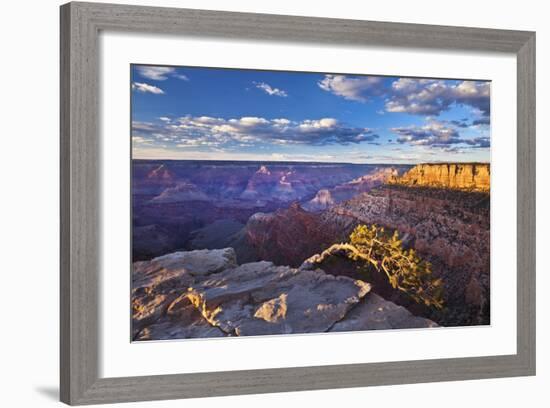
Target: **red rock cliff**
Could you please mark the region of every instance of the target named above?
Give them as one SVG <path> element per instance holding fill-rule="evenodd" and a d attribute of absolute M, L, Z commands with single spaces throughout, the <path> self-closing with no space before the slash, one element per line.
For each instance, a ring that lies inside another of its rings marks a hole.
<path fill-rule="evenodd" d="M 449 163 L 447 164 L 421 164 L 417 165 L 400 177 L 395 177 L 388 182 L 391 184 L 395 184 L 411 186 L 420 186 L 480 191 L 489 191 L 490 187 L 490 166 L 486 163 Z"/>

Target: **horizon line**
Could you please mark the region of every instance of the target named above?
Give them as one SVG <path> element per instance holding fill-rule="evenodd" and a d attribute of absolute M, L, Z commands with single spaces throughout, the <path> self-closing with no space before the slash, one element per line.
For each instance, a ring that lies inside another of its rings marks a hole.
<path fill-rule="evenodd" d="M 167 158 L 135 158 L 131 157 L 131 161 L 176 161 L 199 162 L 237 162 L 256 163 L 260 162 L 271 163 L 300 163 L 323 164 L 339 164 L 362 165 L 411 165 L 442 164 L 486 164 L 490 165 L 490 161 L 485 162 L 481 161 L 453 161 L 411 162 L 375 162 L 371 163 L 363 162 L 346 162 L 338 161 L 330 162 L 326 161 L 296 160 L 253 160 L 233 159 L 235 160 L 227 159 L 189 159 Z"/>

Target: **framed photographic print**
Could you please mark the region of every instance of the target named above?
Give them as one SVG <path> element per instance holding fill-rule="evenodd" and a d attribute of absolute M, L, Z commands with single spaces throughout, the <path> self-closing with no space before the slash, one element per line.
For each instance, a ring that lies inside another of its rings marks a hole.
<path fill-rule="evenodd" d="M 71 2 L 61 7 L 61 400 L 69 404 L 102 403 L 528 375 L 535 374 L 535 34 L 527 32 Z"/>

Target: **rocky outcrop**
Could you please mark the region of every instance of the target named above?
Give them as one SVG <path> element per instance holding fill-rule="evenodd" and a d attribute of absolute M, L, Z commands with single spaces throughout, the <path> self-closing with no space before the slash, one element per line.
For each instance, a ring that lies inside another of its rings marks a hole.
<path fill-rule="evenodd" d="M 347 182 L 355 176 L 360 169 L 348 165 L 344 165 L 328 168 L 332 173 L 323 172 L 324 165 L 281 165 L 271 164 L 269 165 L 261 165 L 250 177 L 247 182 L 246 187 L 238 197 L 240 200 L 253 201 L 260 200 L 265 202 L 282 203 L 287 203 L 298 200 L 302 200 L 324 186 L 333 186 L 337 184 Z M 367 171 L 368 167 L 364 167 Z"/>
<path fill-rule="evenodd" d="M 436 257 L 449 268 L 462 267 L 480 273 L 488 273 L 490 220 L 489 214 L 490 206 L 489 194 L 438 189 L 424 189 L 397 187 L 390 186 L 379 189 L 368 194 L 360 195 L 322 214 L 322 223 L 337 225 L 344 231 L 349 231 L 358 224 L 375 224 L 398 230 L 415 249 L 424 254 Z"/>
<path fill-rule="evenodd" d="M 248 335 L 306 333 L 325 332 L 336 322 L 344 318 L 347 312 L 369 292 L 370 284 L 345 277 L 336 277 L 320 271 L 302 271 L 284 266 L 275 266 L 269 262 L 256 262 L 242 265 L 234 269 L 215 275 L 191 288 L 190 292 L 186 295 L 212 325 L 219 327 L 225 332 L 232 335 Z"/>
<path fill-rule="evenodd" d="M 324 210 L 330 207 L 336 203 L 335 199 L 332 196 L 330 190 L 326 189 L 320 189 L 317 193 L 313 199 L 304 204 L 303 208 L 309 211 L 319 211 Z"/>
<path fill-rule="evenodd" d="M 161 184 L 168 185 L 174 182 L 175 178 L 174 174 L 163 164 L 162 164 L 151 171 L 147 174 L 147 179 Z"/>
<path fill-rule="evenodd" d="M 488 192 L 490 189 L 490 165 L 487 163 L 447 163 L 443 164 L 423 164 L 417 165 L 408 171 L 401 177 L 393 177 L 388 181 L 392 184 L 427 187 L 446 188 L 479 191 L 484 191 Z"/>
<path fill-rule="evenodd" d="M 241 336 L 273 334 L 314 333 L 333 331 L 368 330 L 391 328 L 434 327 L 435 323 L 414 316 L 404 309 L 372 293 L 370 283 L 343 276 L 330 275 L 321 270 L 302 270 L 284 266 L 276 266 L 266 261 L 236 265 L 234 251 L 230 248 L 221 250 L 180 252 L 134 264 L 132 291 L 132 320 L 133 336 L 135 340 L 157 340 L 205 337 Z"/>
<path fill-rule="evenodd" d="M 196 276 L 207 275 L 221 271 L 231 267 L 236 266 L 236 256 L 234 252 L 230 247 L 225 249 L 184 251 L 168 254 L 154 259 L 150 261 L 143 261 L 134 263 L 133 283 L 133 289 L 142 288 L 154 288 L 159 285 L 165 285 L 169 282 L 177 281 L 183 284 L 188 283 L 190 277 Z"/>
<path fill-rule="evenodd" d="M 245 236 L 247 244 L 254 249 L 258 259 L 271 261 L 279 265 L 299 266 L 304 259 L 322 250 L 334 242 L 335 232 L 324 228 L 320 223 L 320 218 L 318 214 L 305 211 L 299 203 L 295 202 L 286 209 L 277 210 L 273 213 L 257 213 L 250 218 L 245 227 Z"/>
<path fill-rule="evenodd" d="M 178 252 L 159 257 L 149 261 L 142 261 L 133 263 L 132 286 L 132 330 L 134 336 L 163 316 L 171 303 L 181 291 L 184 291 L 199 277 L 214 273 L 236 266 L 236 256 L 232 248 L 217 250 L 199 250 L 187 252 Z"/>
<path fill-rule="evenodd" d="M 371 293 L 356 307 L 347 314 L 346 318 L 336 323 L 330 330 L 334 332 L 339 331 L 352 331 L 361 330 L 361 327 L 369 327 L 374 330 L 389 329 L 401 329 L 438 327 L 433 321 L 425 318 L 414 316 L 406 309 L 403 307 L 387 301 L 375 293 Z"/>
<path fill-rule="evenodd" d="M 352 198 L 358 194 L 371 191 L 372 189 L 382 185 L 392 179 L 396 178 L 411 166 L 399 165 L 401 166 L 384 167 L 376 168 L 368 173 L 363 175 L 348 182 L 340 184 L 332 188 L 319 190 L 314 198 L 302 205 L 305 210 L 315 212 L 323 211 L 339 203 Z"/>
<path fill-rule="evenodd" d="M 162 193 L 152 199 L 152 202 L 159 203 L 175 203 L 179 202 L 200 201 L 210 201 L 211 199 L 195 185 L 191 183 L 187 182 L 179 182 L 176 186 L 165 189 Z"/>
<path fill-rule="evenodd" d="M 367 194 L 359 195 L 324 212 L 321 216 L 320 224 L 346 235 L 358 224 L 376 224 L 399 232 L 405 245 L 415 249 L 422 258 L 431 262 L 435 274 L 443 279 L 446 314 L 437 318 L 438 322 L 444 325 L 469 325 L 489 323 L 490 249 L 490 197 L 488 193 L 450 189 L 441 189 L 430 187 L 410 187 L 391 185 L 374 190 Z"/>

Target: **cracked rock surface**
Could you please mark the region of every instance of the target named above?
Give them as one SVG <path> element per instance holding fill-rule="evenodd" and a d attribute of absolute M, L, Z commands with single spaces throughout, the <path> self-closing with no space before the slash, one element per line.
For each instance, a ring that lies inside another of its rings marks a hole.
<path fill-rule="evenodd" d="M 413 315 L 405 309 L 385 300 L 372 292 L 369 283 L 343 276 L 335 276 L 320 270 L 302 270 L 263 261 L 237 265 L 234 249 L 227 248 L 216 250 L 200 250 L 174 253 L 147 261 L 134 263 L 132 282 L 132 327 L 134 340 L 157 340 L 282 334 L 422 327 L 434 327 L 435 323 Z"/>

